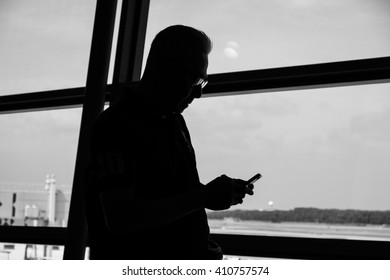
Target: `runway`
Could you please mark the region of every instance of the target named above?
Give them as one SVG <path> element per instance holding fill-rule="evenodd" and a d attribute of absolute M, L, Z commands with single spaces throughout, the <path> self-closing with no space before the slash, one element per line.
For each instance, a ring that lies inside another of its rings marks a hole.
<path fill-rule="evenodd" d="M 345 239 L 383 241 L 390 241 L 390 226 L 354 225 L 345 225 L 310 223 L 301 223 L 285 222 L 278 223 L 255 221 L 242 221 L 231 219 L 217 220 L 209 219 L 209 223 L 211 232 L 215 233 L 257 235 L 275 236 L 298 237 L 325 238 Z"/>

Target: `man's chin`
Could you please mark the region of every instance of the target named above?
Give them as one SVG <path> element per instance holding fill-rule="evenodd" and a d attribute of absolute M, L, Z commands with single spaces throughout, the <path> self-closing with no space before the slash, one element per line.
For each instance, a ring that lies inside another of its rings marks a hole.
<path fill-rule="evenodd" d="M 189 104 L 180 104 L 177 108 L 177 112 L 180 113 L 181 113 L 189 107 Z"/>

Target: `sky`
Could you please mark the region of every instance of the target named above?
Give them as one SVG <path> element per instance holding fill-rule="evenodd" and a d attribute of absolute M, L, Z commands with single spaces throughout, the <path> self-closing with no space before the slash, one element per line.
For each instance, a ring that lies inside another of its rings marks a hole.
<path fill-rule="evenodd" d="M 225 97 L 203 98 L 192 104 L 185 114 L 197 155 L 198 166 L 201 179 L 205 183 L 222 174 L 245 179 L 258 172 L 264 176 L 255 185 L 255 195 L 247 199 L 240 207 L 244 209 L 268 209 L 272 200 L 274 209 L 290 209 L 296 207 L 311 207 L 349 209 L 390 210 L 390 192 L 388 175 L 390 171 L 390 84 L 369 85 L 254 94 Z M 213 41 L 213 50 L 210 56 L 209 74 L 386 56 L 390 56 L 390 2 L 386 0 L 271 0 L 225 0 L 221 1 L 151 0 L 145 51 L 147 55 L 152 38 L 162 29 L 173 24 L 190 25 L 207 33 Z M 0 95 L 70 87 L 84 86 L 87 69 L 95 5 L 95 1 L 1 0 L 0 5 Z M 44 183 L 46 174 L 55 174 L 58 183 L 71 185 L 72 181 L 81 113 L 81 108 L 0 115 L 0 185 L 11 183 Z"/>

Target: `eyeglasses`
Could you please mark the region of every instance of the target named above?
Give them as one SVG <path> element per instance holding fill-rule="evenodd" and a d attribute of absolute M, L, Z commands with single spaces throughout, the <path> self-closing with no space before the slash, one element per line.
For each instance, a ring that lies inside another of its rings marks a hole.
<path fill-rule="evenodd" d="M 194 86 L 198 86 L 200 85 L 202 89 L 208 84 L 208 80 L 204 78 L 199 78 L 199 79 L 194 85 Z"/>
<path fill-rule="evenodd" d="M 202 74 L 197 75 L 180 62 L 174 59 L 171 61 L 174 61 L 176 64 L 177 65 L 184 69 L 189 75 L 193 77 L 196 76 L 204 76 L 199 78 L 198 79 L 196 82 L 194 82 L 192 86 L 194 87 L 199 86 L 201 86 L 202 89 L 208 84 L 207 75 L 205 76 Z"/>

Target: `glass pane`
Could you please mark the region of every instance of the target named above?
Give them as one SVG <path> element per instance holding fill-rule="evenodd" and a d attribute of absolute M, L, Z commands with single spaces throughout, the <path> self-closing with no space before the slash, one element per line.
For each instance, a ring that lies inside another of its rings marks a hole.
<path fill-rule="evenodd" d="M 153 38 L 161 29 L 174 24 L 184 24 L 203 30 L 213 39 L 214 48 L 210 56 L 209 73 L 228 72 L 327 62 L 386 56 L 390 56 L 390 38 L 389 34 L 390 18 L 390 2 L 386 0 L 345 0 L 341 1 L 333 0 L 328 1 L 316 0 L 247 0 L 243 1 L 227 0 L 218 0 L 214 1 L 202 0 L 195 1 L 187 0 L 167 0 L 163 1 L 151 0 L 146 42 L 146 54 Z"/>
<path fill-rule="evenodd" d="M 259 171 L 264 176 L 255 185 L 255 195 L 246 199 L 241 206 L 230 209 L 256 210 L 246 214 L 245 219 L 254 219 L 259 221 L 241 222 L 242 214 L 211 222 L 213 228 L 225 232 L 230 231 L 241 233 L 283 235 L 318 236 L 366 239 L 383 239 L 390 240 L 390 192 L 389 188 L 390 160 L 390 84 L 370 85 L 330 88 L 284 92 L 205 98 L 193 103 L 185 113 L 197 155 L 198 167 L 202 181 L 206 183 L 221 174 L 247 179 Z M 216 217 L 217 212 L 212 212 L 209 217 Z"/>
<path fill-rule="evenodd" d="M 111 51 L 110 62 L 108 76 L 107 81 L 108 85 L 113 83 L 113 79 L 115 63 L 115 59 L 117 47 L 119 30 L 120 24 L 120 18 L 121 14 L 122 0 L 117 0 L 117 5 L 116 12 L 114 29 L 113 36 Z"/>
<path fill-rule="evenodd" d="M 38 1 L 22 0 L 17 1 L 9 0 L 2 0 L 0 4 L 0 32 L 1 36 L 0 53 L 0 95 L 48 90 L 75 87 L 80 87 L 85 85 L 88 63 L 96 1 L 92 0 L 81 1 L 75 0 L 42 0 Z"/>
<path fill-rule="evenodd" d="M 0 139 L 0 225 L 39 226 L 50 226 L 65 227 L 67 223 L 75 161 L 81 115 L 81 108 L 0 115 L 0 125 L 2 132 Z"/>

